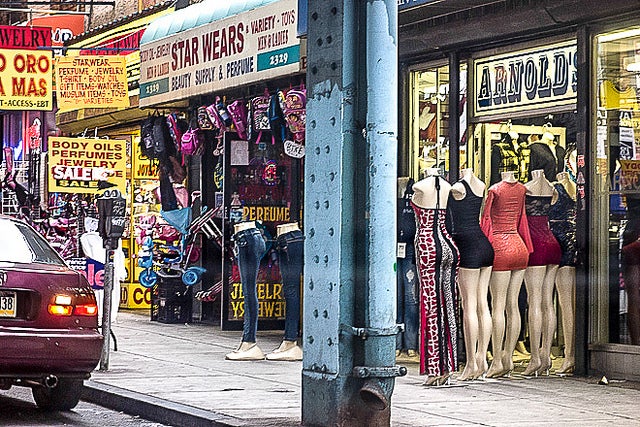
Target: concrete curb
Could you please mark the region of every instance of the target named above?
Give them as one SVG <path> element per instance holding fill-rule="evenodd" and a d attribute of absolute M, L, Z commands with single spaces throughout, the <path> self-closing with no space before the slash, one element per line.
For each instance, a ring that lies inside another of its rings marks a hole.
<path fill-rule="evenodd" d="M 135 415 L 148 420 L 178 427 L 237 427 L 247 425 L 243 420 L 177 403 L 113 386 L 100 383 L 95 381 L 87 380 L 84 385 L 82 400 L 86 401 L 131 415 Z"/>

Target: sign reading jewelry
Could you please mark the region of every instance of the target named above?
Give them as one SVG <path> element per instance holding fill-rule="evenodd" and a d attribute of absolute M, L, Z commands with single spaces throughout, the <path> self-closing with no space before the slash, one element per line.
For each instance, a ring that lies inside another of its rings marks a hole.
<path fill-rule="evenodd" d="M 52 53 L 50 49 L 52 43 L 51 38 L 51 28 L 40 27 L 10 26 L 0 26 L 0 110 L 39 110 L 50 111 L 52 107 Z"/>
<path fill-rule="evenodd" d="M 92 138 L 77 138 L 49 137 L 49 161 L 48 165 L 49 187 L 49 192 L 78 193 L 97 193 L 99 182 L 104 181 L 115 186 L 122 194 L 126 194 L 126 141 Z"/>
<path fill-rule="evenodd" d="M 283 0 L 239 14 L 141 45 L 140 107 L 187 98 L 193 95 L 204 94 L 248 83 L 300 72 L 300 45 L 296 36 L 297 10 L 297 0 Z"/>
<path fill-rule="evenodd" d="M 129 101 L 126 71 L 126 58 L 122 56 L 76 56 L 74 57 L 63 57 L 58 60 L 56 66 L 56 80 L 57 100 L 60 110 L 71 110 L 83 108 L 108 108 L 113 107 L 124 108 L 129 107 Z"/>
<path fill-rule="evenodd" d="M 536 108 L 543 108 L 576 103 L 577 76 L 576 59 L 577 48 L 575 42 L 571 41 L 532 50 L 520 51 L 481 59 L 474 61 L 475 116 L 478 116 L 520 111 Z"/>

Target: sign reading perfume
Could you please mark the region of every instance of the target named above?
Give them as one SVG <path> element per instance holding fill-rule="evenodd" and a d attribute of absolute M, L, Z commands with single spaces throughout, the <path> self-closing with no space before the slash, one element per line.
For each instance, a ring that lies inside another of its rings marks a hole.
<path fill-rule="evenodd" d="M 85 108 L 108 108 L 112 107 L 125 108 L 129 106 L 129 101 L 126 71 L 126 58 L 122 56 L 77 56 L 73 57 L 61 57 L 56 64 L 56 78 L 57 100 L 60 110 L 69 110 Z"/>
<path fill-rule="evenodd" d="M 52 109 L 52 54 L 50 50 L 41 50 L 51 46 L 51 29 L 43 27 L 0 26 L 0 110 L 41 110 L 48 111 Z"/>
<path fill-rule="evenodd" d="M 575 103 L 577 90 L 576 45 L 573 41 L 531 50 L 515 52 L 482 59 L 474 61 L 475 116 L 480 116 L 550 107 Z"/>
<path fill-rule="evenodd" d="M 297 24 L 297 0 L 282 0 L 246 12 L 141 45 L 140 102 L 141 107 L 169 101 L 173 101 L 253 82 L 294 73 L 300 71 L 300 45 L 296 36 Z"/>

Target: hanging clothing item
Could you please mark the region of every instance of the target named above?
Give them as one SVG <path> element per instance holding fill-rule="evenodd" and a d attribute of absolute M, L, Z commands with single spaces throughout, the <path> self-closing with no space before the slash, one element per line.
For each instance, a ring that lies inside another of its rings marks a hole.
<path fill-rule="evenodd" d="M 455 371 L 457 367 L 457 325 L 456 321 L 457 305 L 457 270 L 459 259 L 459 252 L 445 225 L 447 209 L 429 209 L 421 208 L 412 203 L 416 218 L 416 236 L 415 240 L 416 262 L 421 290 L 420 316 L 421 320 L 420 337 L 420 373 L 432 376 L 441 376 Z"/>
<path fill-rule="evenodd" d="M 559 265 L 562 254 L 560 246 L 549 226 L 549 221 L 548 214 L 550 207 L 552 196 L 540 196 L 526 195 L 525 206 L 531 239 L 533 246 L 533 251 L 529 256 L 528 266 L 536 266 Z"/>
<path fill-rule="evenodd" d="M 563 171 L 564 165 L 565 149 L 557 144 L 553 150 L 547 143 L 537 142 L 529 145 L 530 153 L 530 164 L 528 178 L 531 181 L 531 171 L 538 170 L 544 170 L 544 174 L 547 180 L 553 182 L 556 178 L 557 173 Z"/>
<path fill-rule="evenodd" d="M 495 253 L 493 271 L 508 271 L 525 269 L 528 264 L 529 255 L 533 250 L 525 209 L 525 199 L 526 187 L 518 182 L 502 181 L 489 188 L 484 210 L 481 220 L 481 228 L 490 241 Z"/>
<path fill-rule="evenodd" d="M 558 198 L 556 202 L 550 206 L 548 217 L 549 217 L 549 224 L 552 232 L 560 246 L 562 254 L 559 266 L 575 266 L 577 262 L 576 229 L 576 201 L 571 198 L 564 186 L 560 183 L 555 183 L 554 186 L 558 194 Z"/>
<path fill-rule="evenodd" d="M 488 239 L 482 231 L 479 224 L 481 205 L 482 207 L 483 197 L 475 195 L 466 180 L 459 180 L 465 188 L 465 197 L 457 201 L 453 196 L 449 197 L 448 205 L 452 213 L 453 227 L 452 237 L 460 252 L 460 267 L 474 269 L 484 267 L 492 266 L 494 259 L 494 251 Z"/>

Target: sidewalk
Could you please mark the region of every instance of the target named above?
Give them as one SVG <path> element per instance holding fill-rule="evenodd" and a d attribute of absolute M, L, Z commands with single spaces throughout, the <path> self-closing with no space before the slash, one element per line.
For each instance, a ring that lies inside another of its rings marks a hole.
<path fill-rule="evenodd" d="M 301 362 L 256 361 L 252 362 L 226 361 L 223 356 L 237 346 L 241 336 L 240 331 L 222 331 L 216 326 L 197 324 L 164 324 L 150 321 L 147 313 L 120 312 L 113 328 L 117 338 L 118 350 L 110 353 L 109 371 L 95 371 L 91 379 L 85 382 L 85 400 L 152 420 L 176 426 L 300 426 L 301 410 Z M 597 379 L 555 376 L 532 378 L 517 376 L 507 379 L 464 382 L 453 381 L 451 386 L 424 387 L 416 364 L 408 364 L 409 374 L 397 379 L 392 400 L 392 426 L 505 426 L 517 423 L 528 426 L 559 425 L 600 426 L 606 424 L 621 426 L 640 426 L 640 392 L 637 384 L 612 381 L 606 386 L 597 384 Z M 279 331 L 258 332 L 258 343 L 266 353 L 279 345 L 283 334 Z"/>

